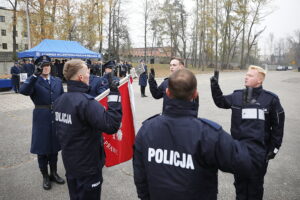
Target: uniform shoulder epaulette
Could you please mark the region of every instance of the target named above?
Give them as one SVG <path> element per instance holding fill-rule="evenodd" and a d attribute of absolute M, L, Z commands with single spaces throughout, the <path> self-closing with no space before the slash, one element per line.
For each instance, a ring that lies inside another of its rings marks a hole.
<path fill-rule="evenodd" d="M 243 92 L 244 89 L 236 89 L 238 90 L 234 90 L 234 92 Z"/>
<path fill-rule="evenodd" d="M 160 114 L 156 114 L 148 118 L 144 121 L 143 122 L 143 123 L 156 117 L 160 116 L 162 114 L 158 113 Z"/>
<path fill-rule="evenodd" d="M 208 125 L 216 130 L 218 130 L 222 129 L 222 126 L 218 124 L 217 123 L 207 119 L 203 118 L 198 118 L 199 120 L 203 122 L 203 123 Z"/>
<path fill-rule="evenodd" d="M 267 90 L 264 90 L 264 92 L 277 98 L 279 97 L 274 93 Z"/>
<path fill-rule="evenodd" d="M 169 77 L 165 78 L 164 77 L 164 81 L 169 79 Z"/>
<path fill-rule="evenodd" d="M 86 93 L 83 93 L 84 96 L 88 99 L 94 99 L 94 97 Z"/>

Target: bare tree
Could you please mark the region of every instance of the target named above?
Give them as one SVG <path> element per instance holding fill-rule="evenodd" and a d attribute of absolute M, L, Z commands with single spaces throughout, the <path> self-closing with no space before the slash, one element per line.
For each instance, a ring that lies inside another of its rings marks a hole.
<path fill-rule="evenodd" d="M 17 33 L 16 29 L 17 23 L 17 12 L 18 0 L 13 0 L 15 1 L 9 0 L 8 0 L 11 5 L 13 9 L 13 33 L 12 37 L 13 41 L 13 60 L 17 60 L 16 49 L 17 46 L 16 41 Z"/>

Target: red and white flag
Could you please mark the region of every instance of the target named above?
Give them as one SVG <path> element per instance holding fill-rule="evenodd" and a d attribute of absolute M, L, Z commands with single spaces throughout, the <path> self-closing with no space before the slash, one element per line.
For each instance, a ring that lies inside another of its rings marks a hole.
<path fill-rule="evenodd" d="M 135 114 L 134 99 L 132 85 L 132 79 L 129 75 L 120 81 L 119 92 L 120 90 L 122 109 L 122 114 L 123 112 L 121 126 L 116 134 L 109 134 L 103 133 L 104 147 L 106 155 L 106 159 L 105 166 L 110 167 L 121 163 L 127 161 L 131 159 L 133 155 L 133 147 L 135 136 L 135 129 L 134 112 Z M 106 108 L 108 107 L 107 102 L 107 97 L 109 93 L 109 89 L 97 97 L 95 99 Z"/>

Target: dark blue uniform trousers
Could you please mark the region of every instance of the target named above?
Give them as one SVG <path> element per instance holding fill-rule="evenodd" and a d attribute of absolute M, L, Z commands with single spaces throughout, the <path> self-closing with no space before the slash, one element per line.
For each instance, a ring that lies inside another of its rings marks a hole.
<path fill-rule="evenodd" d="M 234 175 L 235 180 L 234 184 L 236 189 L 236 200 L 262 200 L 263 198 L 263 194 L 264 190 L 263 186 L 264 182 L 264 177 L 266 173 L 268 164 L 267 162 L 263 168 L 262 168 L 261 172 L 257 174 L 253 174 L 250 178 L 241 177 L 236 175 Z"/>
<path fill-rule="evenodd" d="M 102 175 L 93 175 L 91 176 L 79 178 L 75 178 L 67 177 L 68 188 L 69 190 L 70 200 L 100 200 L 101 198 L 101 188 L 103 180 Z"/>
<path fill-rule="evenodd" d="M 50 166 L 55 165 L 56 165 L 58 158 L 58 153 L 53 153 L 55 154 L 41 155 L 37 155 L 38 159 L 39 168 L 42 169 L 48 168 L 47 167 L 48 163 Z"/>

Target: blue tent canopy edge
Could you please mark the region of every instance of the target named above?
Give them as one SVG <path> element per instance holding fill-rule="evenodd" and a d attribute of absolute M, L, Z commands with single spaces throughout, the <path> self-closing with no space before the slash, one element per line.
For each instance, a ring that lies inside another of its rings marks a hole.
<path fill-rule="evenodd" d="M 90 58 L 99 59 L 101 58 L 101 54 L 91 51 L 87 49 L 75 41 L 55 40 L 45 39 L 40 43 L 36 46 L 28 50 L 21 52 L 18 53 L 18 57 L 21 58 L 29 58 L 31 57 L 36 58 L 43 55 L 46 55 L 53 58 Z"/>

